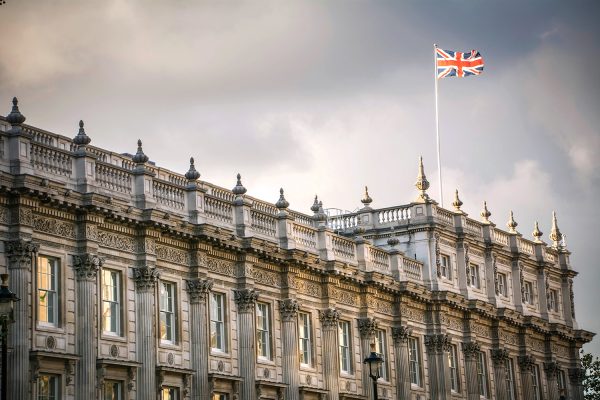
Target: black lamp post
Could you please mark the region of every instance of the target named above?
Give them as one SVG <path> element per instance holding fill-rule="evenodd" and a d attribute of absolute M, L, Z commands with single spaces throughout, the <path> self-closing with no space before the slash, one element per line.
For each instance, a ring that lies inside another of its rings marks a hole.
<path fill-rule="evenodd" d="M 373 388 L 374 400 L 378 400 L 377 380 L 380 378 L 380 369 L 384 361 L 382 357 L 375 351 L 375 345 L 373 342 L 371 345 L 371 353 L 368 357 L 364 359 L 363 363 L 369 365 L 369 375 L 373 382 Z"/>
<path fill-rule="evenodd" d="M 7 352 L 8 330 L 8 324 L 14 322 L 14 316 L 13 311 L 15 302 L 20 300 L 15 293 L 11 292 L 8 287 L 8 274 L 2 274 L 0 275 L 2 282 L 0 288 L 0 322 L 1 326 L 0 335 L 2 342 L 2 372 L 1 381 L 0 400 L 7 400 Z"/>

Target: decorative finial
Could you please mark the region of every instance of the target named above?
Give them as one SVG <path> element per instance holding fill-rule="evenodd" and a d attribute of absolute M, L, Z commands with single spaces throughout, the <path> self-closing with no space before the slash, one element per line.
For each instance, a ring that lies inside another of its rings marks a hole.
<path fill-rule="evenodd" d="M 138 146 L 136 154 L 132 157 L 132 159 L 135 163 L 139 164 L 143 164 L 147 162 L 149 160 L 148 156 L 145 155 L 142 148 L 142 142 L 139 138 L 137 142 Z"/>
<path fill-rule="evenodd" d="M 456 189 L 455 192 L 455 198 L 452 204 L 457 212 L 462 212 L 460 208 L 463 204 L 463 203 L 459 198 L 458 189 Z"/>
<path fill-rule="evenodd" d="M 516 230 L 516 226 L 517 228 L 518 224 L 514 219 L 513 212 L 511 209 L 510 213 L 509 220 L 507 223 L 507 227 L 509 228 L 509 232 L 512 233 L 518 233 Z"/>
<path fill-rule="evenodd" d="M 194 162 L 194 158 L 190 156 L 190 165 L 189 169 L 185 174 L 186 179 L 190 181 L 194 181 L 200 178 L 200 173 L 195 169 Z"/>
<path fill-rule="evenodd" d="M 361 203 L 363 203 L 364 207 L 367 208 L 369 207 L 373 200 L 372 199 L 369 195 L 367 186 L 365 186 L 365 192 L 363 198 L 361 199 Z"/>
<path fill-rule="evenodd" d="M 324 210 L 322 201 L 319 201 L 318 206 L 318 210 L 313 217 L 315 220 L 320 222 L 328 220 L 327 219 L 327 215 Z"/>
<path fill-rule="evenodd" d="M 430 185 L 426 178 L 424 171 L 423 160 L 421 155 L 419 161 L 419 170 L 416 183 L 415 184 L 416 188 L 421 192 L 416 201 L 426 201 L 429 199 L 429 195 L 426 192 Z"/>
<path fill-rule="evenodd" d="M 247 190 L 243 185 L 241 181 L 241 174 L 238 173 L 237 176 L 237 181 L 236 185 L 232 190 L 232 191 L 236 196 L 240 196 L 244 195 L 247 191 Z"/>
<path fill-rule="evenodd" d="M 533 242 L 540 243 L 542 242 L 541 238 L 543 234 L 543 232 L 541 232 L 539 228 L 538 221 L 536 221 L 535 224 L 534 230 L 532 233 L 533 237 L 535 238 Z"/>
<path fill-rule="evenodd" d="M 552 226 L 551 228 L 551 232 L 549 236 L 550 238 L 553 242 L 553 247 L 557 248 L 557 249 L 561 247 L 561 242 L 563 238 L 563 236 L 559 229 L 557 221 L 556 213 L 554 210 L 552 214 L 553 215 Z"/>
<path fill-rule="evenodd" d="M 275 205 L 278 209 L 283 211 L 289 207 L 289 202 L 285 199 L 284 195 L 284 191 L 283 188 L 280 188 L 280 195 L 279 199 L 276 203 Z"/>
<path fill-rule="evenodd" d="M 389 246 L 394 247 L 399 244 L 399 239 L 396 237 L 390 237 L 387 241 L 388 245 L 391 245 Z"/>
<path fill-rule="evenodd" d="M 7 115 L 6 120 L 6 121 L 10 123 L 11 125 L 16 126 L 20 125 L 25 122 L 26 118 L 23 114 L 20 113 L 18 106 L 18 100 L 15 96 L 12 101 L 13 103 L 12 111 Z"/>
<path fill-rule="evenodd" d="M 91 142 L 91 138 L 90 137 L 86 135 L 84 128 L 84 124 L 83 120 L 79 120 L 79 129 L 78 133 L 73 139 L 73 143 L 79 146 L 83 146 L 87 145 Z"/>
<path fill-rule="evenodd" d="M 486 201 L 484 201 L 483 205 L 483 209 L 480 214 L 482 218 L 482 222 L 490 224 L 489 217 L 492 215 L 490 211 L 488 210 Z"/>
<path fill-rule="evenodd" d="M 315 195 L 314 201 L 312 206 L 310 207 L 311 211 L 316 214 L 319 210 L 319 206 L 318 197 L 319 196 Z"/>

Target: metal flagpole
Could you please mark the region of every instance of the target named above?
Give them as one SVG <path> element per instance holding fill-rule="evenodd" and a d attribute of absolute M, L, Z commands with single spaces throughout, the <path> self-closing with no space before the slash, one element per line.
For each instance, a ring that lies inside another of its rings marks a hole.
<path fill-rule="evenodd" d="M 438 88 L 437 65 L 437 55 L 436 51 L 438 45 L 434 44 L 434 69 L 435 91 L 435 107 L 436 129 L 437 153 L 438 170 L 439 180 L 439 188 L 440 204 L 443 208 L 444 202 L 443 202 L 442 179 L 441 164 L 440 147 L 439 124 L 438 101 Z"/>

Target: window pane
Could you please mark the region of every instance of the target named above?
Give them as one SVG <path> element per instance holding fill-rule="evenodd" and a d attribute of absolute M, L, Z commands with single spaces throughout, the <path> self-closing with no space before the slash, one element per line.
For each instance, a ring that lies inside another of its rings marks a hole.
<path fill-rule="evenodd" d="M 59 400 L 59 376 L 55 375 L 49 375 L 41 374 L 38 379 L 38 393 L 37 400 Z"/>
<path fill-rule="evenodd" d="M 59 298 L 58 285 L 58 264 L 56 259 L 52 259 L 45 257 L 38 257 L 37 289 L 37 303 L 38 321 L 48 324 L 57 325 L 58 321 L 58 302 Z"/>
<path fill-rule="evenodd" d="M 106 380 L 104 384 L 104 395 L 103 400 L 122 400 L 122 390 L 123 386 L 121 381 L 117 381 Z"/>

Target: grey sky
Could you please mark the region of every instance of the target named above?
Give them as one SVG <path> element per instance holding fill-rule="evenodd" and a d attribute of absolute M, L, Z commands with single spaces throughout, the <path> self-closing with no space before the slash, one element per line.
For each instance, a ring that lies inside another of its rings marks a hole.
<path fill-rule="evenodd" d="M 503 228 L 513 208 L 520 233 L 529 238 L 536 219 L 547 238 L 552 210 L 556 210 L 579 276 L 575 281 L 577 318 L 584 329 L 600 332 L 598 313 L 600 273 L 594 249 L 597 245 L 600 150 L 600 85 L 596 70 L 600 60 L 600 3 L 592 1 L 449 1 L 445 2 L 289 1 L 216 2 L 168 1 L 57 1 L 8 0 L 0 9 L 0 103 L 8 113 L 12 96 L 19 96 L 21 109 L 32 125 L 74 137 L 79 119 L 83 119 L 95 145 L 121 152 L 134 152 L 138 138 L 143 139 L 145 152 L 160 165 L 185 173 L 191 155 L 204 180 L 232 188 L 239 171 L 251 195 L 275 202 L 282 185 L 293 208 L 307 212 L 316 192 L 328 207 L 357 208 L 364 184 L 369 186 L 376 207 L 410 202 L 416 195 L 414 185 L 418 155 L 423 154 L 433 197 L 437 199 L 433 82 L 433 43 L 451 50 L 479 49 L 487 62 L 482 77 L 440 80 L 440 111 L 446 204 L 457 186 L 467 212 L 477 219 L 483 200 L 487 199 L 493 221 Z M 600 340 L 587 347 L 600 354 Z"/>

